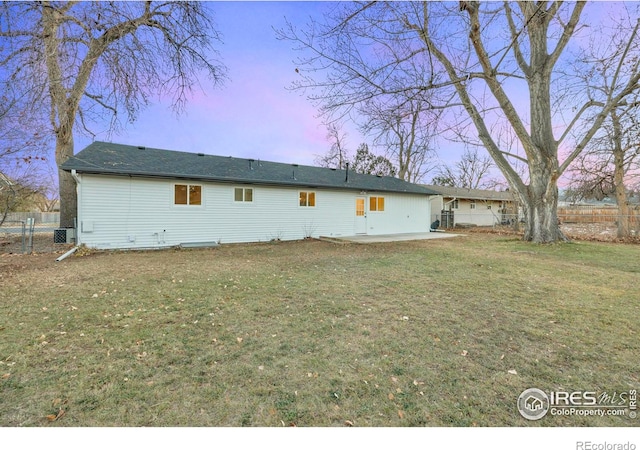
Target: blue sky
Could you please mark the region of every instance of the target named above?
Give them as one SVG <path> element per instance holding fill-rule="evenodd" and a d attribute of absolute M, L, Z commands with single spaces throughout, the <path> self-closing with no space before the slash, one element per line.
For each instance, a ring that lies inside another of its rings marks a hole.
<path fill-rule="evenodd" d="M 184 112 L 178 117 L 172 110 L 170 104 L 156 101 L 140 113 L 138 119 L 120 132 L 109 135 L 105 132 L 98 133 L 96 139 L 128 144 L 206 153 L 312 165 L 316 156 L 326 153 L 331 146 L 326 137 L 326 129 L 313 106 L 302 94 L 286 89 L 296 77 L 294 60 L 297 56 L 290 43 L 277 40 L 274 28 L 283 28 L 286 19 L 297 24 L 305 24 L 311 15 L 319 19 L 328 2 L 241 2 L 210 2 L 218 29 L 222 33 L 223 45 L 218 46 L 221 59 L 228 69 L 229 80 L 221 87 L 214 89 L 203 79 L 203 92 L 195 91 Z M 354 129 L 349 135 L 349 148 L 354 151 L 362 139 Z M 82 150 L 92 139 L 78 136 L 76 140 L 76 151 Z"/>

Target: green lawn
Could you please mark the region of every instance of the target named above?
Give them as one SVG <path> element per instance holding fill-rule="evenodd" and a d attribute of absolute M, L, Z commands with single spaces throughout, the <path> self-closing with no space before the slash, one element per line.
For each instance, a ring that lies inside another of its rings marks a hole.
<path fill-rule="evenodd" d="M 54 262 L 55 255 L 0 256 L 0 425 L 10 426 L 638 426 L 640 421 L 622 417 L 547 417 L 533 423 L 519 416 L 515 403 L 523 389 L 618 392 L 639 388 L 640 247 L 632 244 L 576 243 L 541 246 L 502 236 L 473 234 L 451 239 L 367 245 L 339 245 L 316 241 L 246 245 L 224 245 L 216 249 L 94 253 Z"/>

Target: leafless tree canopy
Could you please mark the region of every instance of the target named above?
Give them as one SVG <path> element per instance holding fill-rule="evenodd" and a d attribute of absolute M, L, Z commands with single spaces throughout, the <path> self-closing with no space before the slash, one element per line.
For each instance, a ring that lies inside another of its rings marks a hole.
<path fill-rule="evenodd" d="M 61 116 L 56 104 L 66 97 L 69 104 L 78 103 L 78 114 L 83 126 L 90 124 L 91 118 L 103 125 L 104 118 L 109 117 L 114 125 L 123 120 L 134 121 L 137 114 L 150 100 L 169 96 L 178 110 L 183 107 L 192 89 L 198 85 L 200 75 L 209 76 L 215 84 L 224 80 L 225 70 L 221 63 L 215 60 L 218 51 L 211 44 L 220 39 L 204 4 L 195 2 L 6 2 L 0 8 L 0 35 L 5 43 L 2 47 L 0 66 L 14 85 L 22 87 L 33 103 L 52 104 L 47 108 L 51 125 L 54 129 L 60 126 Z"/>
<path fill-rule="evenodd" d="M 460 159 L 453 166 L 443 165 L 438 168 L 438 174 L 434 179 L 434 184 L 438 184 L 455 187 L 459 187 L 471 189 L 488 189 L 492 187 L 493 181 L 490 177 L 491 170 L 494 166 L 493 162 L 488 155 L 483 155 L 479 153 L 477 147 L 472 150 L 466 149 Z"/>
<path fill-rule="evenodd" d="M 335 122 L 326 123 L 327 131 L 327 138 L 331 144 L 331 148 L 326 154 L 317 156 L 315 162 L 321 167 L 326 167 L 340 169 L 344 169 L 350 157 L 346 144 L 347 133 L 342 129 L 341 125 Z"/>
<path fill-rule="evenodd" d="M 205 2 L 44 2 L 3 2 L 0 6 L 0 68 L 6 83 L 19 88 L 26 104 L 45 110 L 49 128 L 55 138 L 56 160 L 59 165 L 74 153 L 73 134 L 76 129 L 91 134 L 94 125 L 107 123 L 111 129 L 135 119 L 139 110 L 153 99 L 168 96 L 178 111 L 182 108 L 192 89 L 198 86 L 200 76 L 208 76 L 215 85 L 225 78 L 225 67 L 219 62 L 213 44 L 219 40 Z M 74 179 L 60 171 L 61 226 L 71 226 L 76 212 L 75 186 Z"/>
<path fill-rule="evenodd" d="M 360 112 L 363 122 L 362 128 L 365 133 L 374 135 L 374 145 L 381 149 L 387 157 L 398 166 L 398 177 L 406 181 L 413 182 L 424 181 L 425 176 L 435 168 L 436 153 L 435 146 L 435 138 L 438 116 L 437 112 L 424 107 L 423 100 L 417 99 L 403 100 L 399 106 L 396 102 L 388 103 L 382 103 L 375 99 L 366 103 L 365 108 Z"/>
<path fill-rule="evenodd" d="M 539 1 L 510 3 L 463 1 L 459 2 L 372 2 L 340 3 L 329 12 L 324 23 L 314 23 L 304 30 L 290 26 L 280 34 L 294 42 L 301 51 L 300 76 L 294 87 L 301 89 L 327 113 L 337 115 L 358 114 L 359 108 L 375 99 L 383 104 L 400 105 L 399 99 L 421 100 L 429 111 L 445 109 L 445 127 L 464 129 L 485 147 L 523 206 L 526 220 L 525 239 L 542 243 L 564 239 L 557 222 L 558 179 L 594 136 L 614 106 L 636 91 L 639 83 L 637 11 L 618 11 L 620 39 L 608 54 L 615 69 L 608 80 L 609 93 L 585 89 L 582 76 L 594 65 L 575 63 L 583 41 L 582 28 L 589 26 L 588 32 L 609 44 L 611 30 L 602 25 L 611 18 L 604 14 L 590 16 L 604 22 L 587 24 L 584 17 L 585 3 Z M 501 135 L 517 138 L 516 152 L 503 148 Z M 526 166 L 524 177 L 518 170 L 519 163 Z M 592 8 L 604 8 L 601 3 Z"/>

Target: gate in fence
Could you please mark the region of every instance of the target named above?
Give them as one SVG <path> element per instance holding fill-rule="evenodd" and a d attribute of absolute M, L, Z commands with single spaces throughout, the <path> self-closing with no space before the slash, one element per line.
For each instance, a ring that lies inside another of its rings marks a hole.
<path fill-rule="evenodd" d="M 443 228 L 453 228 L 454 226 L 454 211 L 450 210 L 442 210 L 441 212 L 440 223 L 441 221 L 440 226 Z"/>
<path fill-rule="evenodd" d="M 0 229 L 0 245 L 4 246 L 15 242 L 14 237 L 16 235 L 20 236 L 21 248 L 22 253 L 33 253 L 33 239 L 35 227 L 35 218 L 29 217 L 24 220 L 12 221 L 4 221 Z"/>

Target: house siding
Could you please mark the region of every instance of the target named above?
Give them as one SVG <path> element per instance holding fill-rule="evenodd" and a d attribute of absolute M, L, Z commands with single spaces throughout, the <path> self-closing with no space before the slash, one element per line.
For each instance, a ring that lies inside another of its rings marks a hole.
<path fill-rule="evenodd" d="M 492 226 L 501 223 L 502 217 L 500 210 L 504 202 L 497 200 L 483 200 L 481 199 L 475 200 L 476 209 L 471 209 L 471 200 L 460 198 L 458 199 L 458 208 L 452 208 L 454 220 L 454 224 L 471 224 L 479 226 Z M 449 209 L 452 198 L 437 196 L 430 199 L 432 221 L 440 218 L 442 209 Z M 491 205 L 491 209 L 486 208 Z"/>
<path fill-rule="evenodd" d="M 355 231 L 355 199 L 360 196 L 366 197 L 367 219 L 367 234 L 380 234 L 419 232 L 428 230 L 429 204 L 425 195 L 368 192 L 365 196 L 356 191 L 238 184 L 121 176 L 80 174 L 78 189 L 78 243 L 95 248 L 152 248 L 204 242 L 235 243 L 301 239 L 308 237 L 353 235 Z M 202 186 L 202 205 L 174 205 L 174 184 L 196 184 Z M 237 186 L 253 188 L 253 202 L 234 202 L 234 190 Z M 316 192 L 316 207 L 299 207 L 299 194 L 300 190 Z M 385 212 L 369 212 L 369 199 L 371 195 L 385 197 Z"/>

